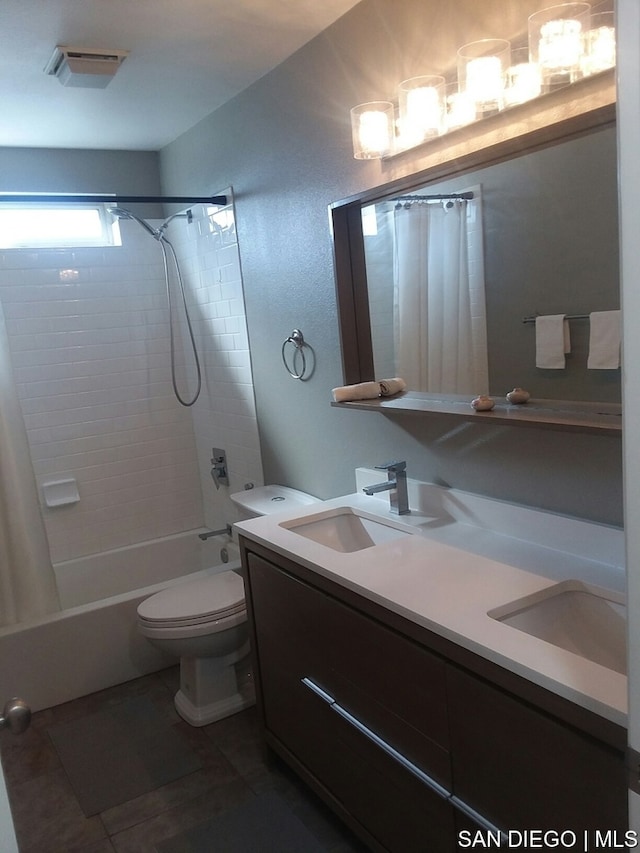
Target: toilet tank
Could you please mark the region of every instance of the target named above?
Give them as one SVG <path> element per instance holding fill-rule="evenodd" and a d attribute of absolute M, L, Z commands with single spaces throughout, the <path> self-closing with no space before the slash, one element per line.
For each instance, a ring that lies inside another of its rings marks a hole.
<path fill-rule="evenodd" d="M 240 521 L 261 516 L 298 509 L 321 502 L 321 500 L 307 493 L 288 487 L 277 485 L 266 485 L 232 494 L 231 499 L 240 512 Z"/>

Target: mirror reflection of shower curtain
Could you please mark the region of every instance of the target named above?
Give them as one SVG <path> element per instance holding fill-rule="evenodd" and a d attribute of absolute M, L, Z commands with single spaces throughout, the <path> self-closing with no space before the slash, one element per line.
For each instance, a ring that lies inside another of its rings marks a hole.
<path fill-rule="evenodd" d="M 0 303 L 0 626 L 10 625 L 49 613 L 60 609 L 55 581 L 44 525 L 41 514 L 26 432 L 12 370 L 9 346 L 2 307 Z"/>
<path fill-rule="evenodd" d="M 479 394 L 488 392 L 488 373 L 486 343 L 486 317 L 484 309 L 484 293 L 475 292 L 472 299 L 468 247 L 467 202 L 455 202 L 450 208 L 442 204 L 413 203 L 396 207 L 394 211 L 394 331 L 397 374 L 403 377 L 410 389 L 439 393 Z"/>

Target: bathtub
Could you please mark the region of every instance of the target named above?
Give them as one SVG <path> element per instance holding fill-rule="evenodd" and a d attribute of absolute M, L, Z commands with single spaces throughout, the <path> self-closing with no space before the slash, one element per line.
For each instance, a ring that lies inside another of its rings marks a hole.
<path fill-rule="evenodd" d="M 136 629 L 136 611 L 140 602 L 153 593 L 188 579 L 231 569 L 240 569 L 238 548 L 227 534 L 201 541 L 196 530 L 55 564 L 54 568 L 62 607 L 61 611 L 39 619 L 0 629 L 0 698 L 18 696 L 26 701 L 34 711 L 53 706 L 178 663 L 153 647 Z"/>

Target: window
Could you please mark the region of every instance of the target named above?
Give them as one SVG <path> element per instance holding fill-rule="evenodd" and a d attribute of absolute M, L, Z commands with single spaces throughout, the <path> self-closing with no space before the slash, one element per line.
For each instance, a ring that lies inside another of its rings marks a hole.
<path fill-rule="evenodd" d="M 113 227 L 113 220 L 107 212 L 107 206 L 102 204 L 4 203 L 0 205 L 0 249 L 25 248 L 46 248 L 100 246 L 107 246 L 119 243 L 118 229 Z"/>

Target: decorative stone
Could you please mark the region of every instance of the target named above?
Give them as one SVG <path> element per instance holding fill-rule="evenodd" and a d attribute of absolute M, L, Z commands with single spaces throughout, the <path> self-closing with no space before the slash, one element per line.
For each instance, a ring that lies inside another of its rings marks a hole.
<path fill-rule="evenodd" d="M 486 395 L 481 395 L 471 401 L 471 406 L 477 411 L 488 411 L 493 409 L 495 405 L 495 401 L 490 397 Z"/>
<path fill-rule="evenodd" d="M 521 388 L 515 388 L 506 394 L 506 398 L 509 403 L 514 404 L 523 404 L 527 402 L 530 398 L 529 392 Z"/>

